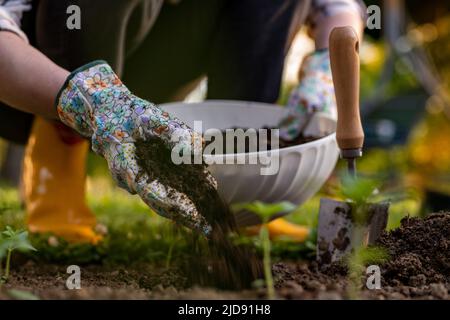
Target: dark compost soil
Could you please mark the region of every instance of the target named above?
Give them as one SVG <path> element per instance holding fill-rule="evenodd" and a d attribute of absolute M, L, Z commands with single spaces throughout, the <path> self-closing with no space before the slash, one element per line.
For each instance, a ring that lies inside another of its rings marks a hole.
<path fill-rule="evenodd" d="M 186 269 L 191 271 L 189 278 L 192 284 L 208 285 L 228 289 L 240 289 L 248 287 L 262 274 L 262 265 L 258 257 L 251 248 L 242 246 L 235 246 L 229 238 L 231 233 L 237 233 L 237 229 L 234 216 L 219 195 L 204 164 L 185 164 L 175 165 L 171 159 L 171 151 L 158 139 L 137 143 L 137 155 L 140 166 L 148 173 L 150 182 L 155 180 L 180 192 L 192 201 L 200 214 L 204 217 L 213 228 L 212 234 L 206 245 L 197 235 L 192 234 L 193 247 L 197 250 L 192 256 L 192 261 L 186 261 Z M 169 193 L 169 197 L 173 197 L 177 201 L 176 195 Z"/>
<path fill-rule="evenodd" d="M 387 248 L 392 259 L 384 266 L 384 272 L 383 277 L 386 284 L 391 285 L 421 286 L 433 283 L 450 283 L 450 213 L 439 213 L 428 216 L 423 220 L 415 218 L 406 218 L 402 220 L 401 227 L 385 235 L 379 240 L 379 244 Z"/>
<path fill-rule="evenodd" d="M 0 293 L 0 298 L 9 298 L 8 289 L 12 288 L 30 291 L 44 299 L 175 299 L 236 299 L 265 298 L 264 289 L 250 289 L 238 291 L 226 291 L 189 285 L 187 278 L 181 270 L 145 265 L 139 265 L 118 267 L 92 266 L 82 266 L 81 282 L 82 290 L 67 290 L 64 285 L 68 276 L 66 272 L 67 266 L 38 264 L 31 260 L 14 268 L 9 282 Z M 404 218 L 400 228 L 384 234 L 378 243 L 385 247 L 391 256 L 388 262 L 380 266 L 382 274 L 382 288 L 378 290 L 361 289 L 360 297 L 364 299 L 450 299 L 450 213 L 440 213 L 430 215 L 424 219 L 414 218 Z M 273 266 L 278 297 L 288 299 L 347 299 L 347 282 L 345 268 L 333 266 L 322 272 L 315 262 L 279 262 Z"/>
<path fill-rule="evenodd" d="M 380 266 L 382 281 L 382 286 L 380 290 L 369 290 L 365 289 L 361 291 L 361 298 L 374 299 L 450 299 L 450 213 L 438 213 L 429 215 L 425 219 L 415 218 L 403 218 L 400 227 L 390 232 L 385 232 L 379 240 L 378 245 L 386 249 L 390 257 L 387 262 Z M 285 298 L 314 298 L 337 299 L 346 298 L 346 269 L 335 264 L 324 271 L 319 271 L 318 265 L 314 262 L 307 265 L 297 264 L 279 264 L 274 266 L 274 272 L 279 275 L 279 294 Z"/>

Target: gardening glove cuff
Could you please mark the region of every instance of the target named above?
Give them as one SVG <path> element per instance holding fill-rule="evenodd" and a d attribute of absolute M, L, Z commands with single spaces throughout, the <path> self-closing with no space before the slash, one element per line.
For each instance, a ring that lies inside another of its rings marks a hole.
<path fill-rule="evenodd" d="M 66 80 L 57 97 L 56 102 L 56 106 L 59 118 L 65 124 L 74 129 L 84 137 L 89 138 L 93 136 L 98 126 L 102 127 L 102 119 L 97 117 L 98 110 L 102 103 L 106 102 L 106 96 L 112 93 L 114 96 L 113 90 L 119 93 L 129 93 L 129 92 L 112 70 L 109 65 L 102 61 L 95 61 L 73 71 Z M 112 111 L 112 106 L 108 106 L 108 111 Z"/>
<path fill-rule="evenodd" d="M 308 121 L 314 113 L 319 112 L 324 113 L 337 120 L 337 113 L 334 89 L 332 78 L 329 54 L 329 50 L 318 50 L 305 58 L 299 72 L 299 85 L 293 89 L 290 94 L 287 106 L 289 111 L 287 117 L 283 119 L 280 125 L 280 137 L 286 141 L 291 141 L 297 138 L 303 131 Z"/>
<path fill-rule="evenodd" d="M 181 148 L 180 152 L 201 153 L 201 145 L 194 145 L 193 141 L 201 140 L 201 136 L 193 131 L 178 119 L 170 117 L 170 115 L 151 103 L 133 95 L 121 81 L 108 64 L 103 61 L 95 61 L 72 72 L 66 81 L 57 97 L 57 111 L 61 121 L 84 136 L 92 138 L 93 150 L 101 154 L 105 144 L 112 140 L 120 143 L 132 142 L 152 136 L 159 136 L 169 148 Z"/>

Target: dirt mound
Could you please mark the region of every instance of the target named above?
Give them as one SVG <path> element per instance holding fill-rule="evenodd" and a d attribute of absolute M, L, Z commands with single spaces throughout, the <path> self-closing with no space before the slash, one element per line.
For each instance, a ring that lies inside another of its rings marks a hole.
<path fill-rule="evenodd" d="M 363 286 L 359 297 L 363 299 L 449 299 L 450 281 L 450 213 L 438 213 L 430 215 L 423 219 L 419 218 L 404 218 L 399 228 L 383 234 L 377 244 L 386 249 L 390 256 L 389 261 L 380 266 L 382 274 L 382 288 L 378 290 L 368 290 Z M 273 267 L 277 282 L 278 294 L 282 297 L 288 299 L 343 299 L 348 298 L 347 287 L 348 283 L 346 267 L 338 263 L 332 265 L 325 269 L 319 267 L 315 261 L 306 264 L 292 263 L 279 263 Z"/>
<path fill-rule="evenodd" d="M 397 285 L 401 284 L 415 287 L 433 283 L 450 283 L 450 213 L 439 213 L 430 215 L 424 219 L 414 218 L 404 218 L 401 222 L 401 226 L 393 231 L 384 234 L 379 241 L 379 244 L 386 248 L 390 256 L 389 262 L 381 268 L 384 282 L 389 285 Z"/>

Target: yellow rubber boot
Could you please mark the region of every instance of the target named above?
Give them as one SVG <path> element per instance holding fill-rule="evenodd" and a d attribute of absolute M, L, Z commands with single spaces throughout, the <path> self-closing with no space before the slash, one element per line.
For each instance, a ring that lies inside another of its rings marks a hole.
<path fill-rule="evenodd" d="M 97 220 L 85 203 L 85 161 L 89 146 L 88 142 L 83 140 L 75 143 L 64 143 L 58 131 L 53 123 L 40 118 L 36 117 L 26 149 L 23 170 L 23 191 L 27 214 L 27 222 L 30 232 L 44 233 L 49 232 L 61 237 L 71 242 L 87 242 L 95 244 L 101 239 L 93 230 Z"/>
<path fill-rule="evenodd" d="M 269 232 L 270 238 L 273 239 L 284 237 L 288 238 L 296 242 L 300 243 L 305 241 L 309 235 L 310 231 L 307 227 L 291 223 L 282 218 L 278 218 L 268 223 L 266 226 Z M 260 226 L 252 227 L 246 229 L 251 234 L 255 234 L 259 232 Z"/>

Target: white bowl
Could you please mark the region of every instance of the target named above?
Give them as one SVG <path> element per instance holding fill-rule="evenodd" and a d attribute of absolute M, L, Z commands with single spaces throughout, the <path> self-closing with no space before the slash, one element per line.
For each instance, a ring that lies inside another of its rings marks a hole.
<path fill-rule="evenodd" d="M 261 169 L 265 165 L 257 164 L 219 164 L 213 164 L 209 166 L 210 171 L 217 180 L 219 192 L 225 201 L 232 203 L 248 202 L 258 200 L 269 203 L 275 203 L 281 201 L 289 201 L 295 204 L 300 205 L 311 197 L 321 188 L 332 172 L 335 166 L 339 152 L 334 133 L 320 139 L 300 145 L 279 149 L 279 169 L 277 173 L 272 175 L 261 175 Z M 216 128 L 221 130 L 234 127 L 245 128 L 251 128 L 276 127 L 281 119 L 286 115 L 286 109 L 276 105 L 250 102 L 209 100 L 201 103 L 173 103 L 160 105 L 163 109 L 192 127 L 195 121 L 202 121 L 202 129 Z M 327 132 L 335 132 L 336 121 L 322 117 L 320 123 L 321 129 Z M 260 221 L 247 215 L 238 219 L 240 225 L 251 225 Z M 206 158 L 235 158 L 234 153 L 224 155 L 207 155 Z M 261 152 L 246 154 L 246 159 L 259 156 Z"/>

